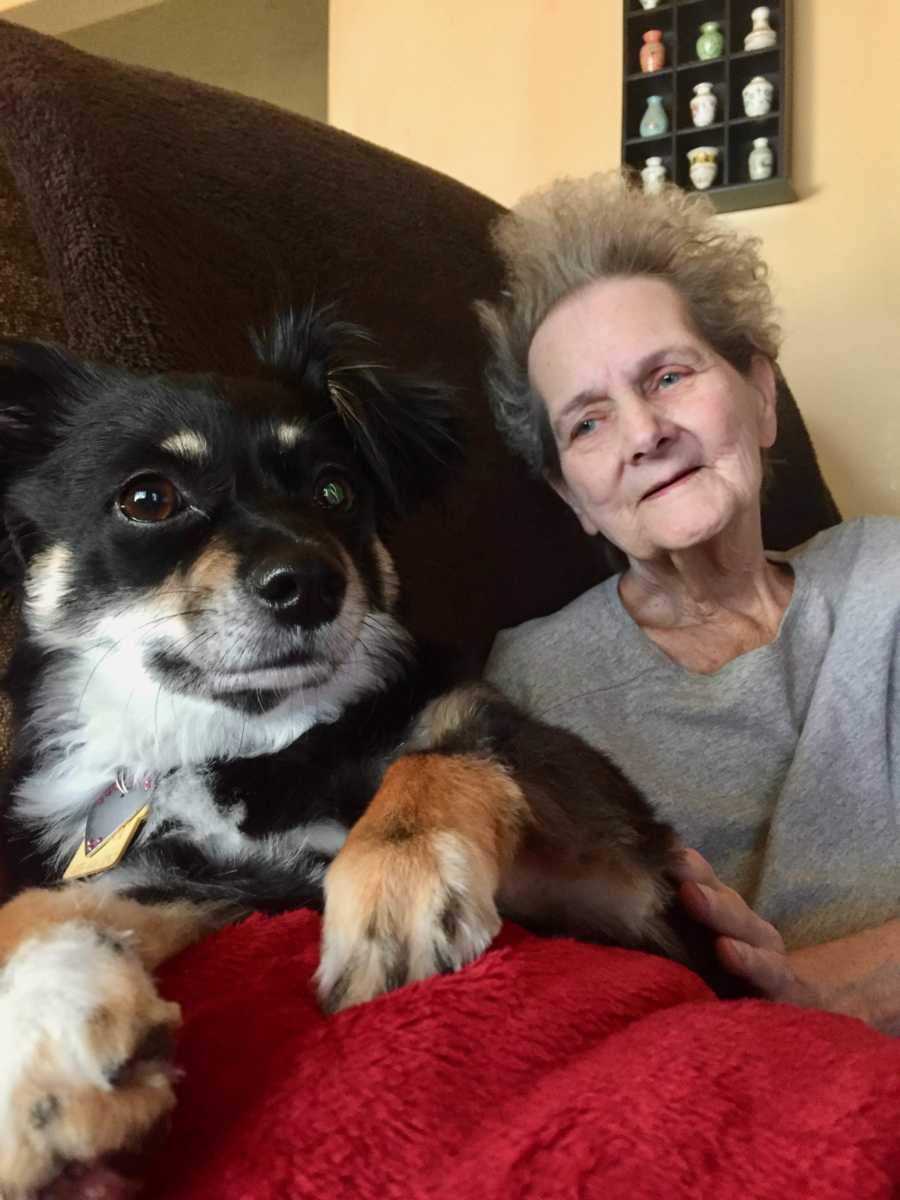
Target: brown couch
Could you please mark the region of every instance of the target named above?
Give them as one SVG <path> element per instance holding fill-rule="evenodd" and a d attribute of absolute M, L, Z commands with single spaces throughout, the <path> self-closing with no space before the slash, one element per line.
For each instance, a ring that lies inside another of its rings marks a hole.
<path fill-rule="evenodd" d="M 605 561 L 547 487 L 530 480 L 497 443 L 480 388 L 483 348 L 470 303 L 497 290 L 498 275 L 485 234 L 498 205 L 445 176 L 325 126 L 252 100 L 176 78 L 87 56 L 51 39 L 0 21 L 0 333 L 62 340 L 80 352 L 134 368 L 209 368 L 240 372 L 251 364 L 246 331 L 286 300 L 339 299 L 345 315 L 375 331 L 387 357 L 406 368 L 434 367 L 460 387 L 469 417 L 471 444 L 468 462 L 441 505 L 406 523 L 393 537 L 413 628 L 483 657 L 496 630 L 558 607 L 602 575 Z M 785 386 L 781 398 L 781 431 L 774 453 L 775 475 L 765 514 L 767 544 L 785 549 L 839 519 L 793 399 Z M 0 639 L 7 647 L 13 634 L 14 595 L 6 593 Z"/>

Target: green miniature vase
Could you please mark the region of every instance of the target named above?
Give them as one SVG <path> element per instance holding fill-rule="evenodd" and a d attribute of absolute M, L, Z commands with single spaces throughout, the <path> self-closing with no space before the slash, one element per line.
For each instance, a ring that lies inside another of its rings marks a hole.
<path fill-rule="evenodd" d="M 717 21 L 706 21 L 701 26 L 701 32 L 696 44 L 697 57 L 701 60 L 709 60 L 722 56 L 724 48 L 724 38 Z"/>

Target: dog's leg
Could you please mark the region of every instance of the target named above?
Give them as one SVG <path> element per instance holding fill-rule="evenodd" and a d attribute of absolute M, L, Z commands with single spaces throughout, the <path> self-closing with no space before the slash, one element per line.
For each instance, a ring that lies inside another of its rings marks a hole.
<path fill-rule="evenodd" d="M 675 893 L 667 872 L 677 843 L 670 828 L 656 819 L 643 797 L 609 760 L 572 735 L 531 720 L 489 687 L 477 684 L 442 697 L 424 712 L 408 745 L 417 751 L 393 763 L 368 810 L 354 827 L 326 876 L 322 957 L 317 979 L 323 1006 L 333 1010 L 361 1002 L 391 988 L 469 962 L 487 946 L 499 927 L 498 910 L 538 929 L 655 950 L 683 960 L 692 958 L 671 919 Z"/>
<path fill-rule="evenodd" d="M 181 1014 L 177 1005 L 159 998 L 149 971 L 220 923 L 218 911 L 183 902 L 147 906 L 116 894 L 103 883 L 71 884 L 55 890 L 27 890 L 0 908 L 0 1198 L 22 1200 L 53 1179 L 67 1162 L 89 1163 L 102 1155 L 137 1143 L 174 1105 L 172 1045 Z"/>
<path fill-rule="evenodd" d="M 484 951 L 501 926 L 494 898 L 502 875 L 517 851 L 528 810 L 521 791 L 505 768 L 471 755 L 414 754 L 400 758 L 389 768 L 373 801 L 353 828 L 326 876 L 322 953 L 316 981 L 324 1008 L 333 1011 L 359 1003 L 397 986 L 463 965 Z"/>
<path fill-rule="evenodd" d="M 560 828 L 543 828 L 542 796 L 536 787 L 523 788 L 506 766 L 475 756 L 416 754 L 395 761 L 364 816 L 356 823 L 326 876 L 322 953 L 316 981 L 324 1008 L 335 1012 L 404 984 L 464 965 L 485 950 L 501 926 L 498 910 L 547 932 L 575 934 L 633 946 L 654 946 L 679 957 L 679 943 L 669 932 L 663 915 L 672 896 L 664 877 L 662 857 L 651 863 L 638 847 L 584 829 L 572 839 L 562 838 Z"/>

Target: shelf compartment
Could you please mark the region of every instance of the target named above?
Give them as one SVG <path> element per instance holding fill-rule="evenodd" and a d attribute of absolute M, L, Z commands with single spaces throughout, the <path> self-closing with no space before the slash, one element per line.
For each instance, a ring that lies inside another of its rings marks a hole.
<path fill-rule="evenodd" d="M 717 187 L 730 182 L 728 171 L 728 145 L 725 125 L 721 124 L 716 128 L 710 127 L 679 132 L 675 138 L 674 169 L 674 181 L 688 191 L 695 191 L 689 172 L 690 165 L 687 155 L 688 151 L 701 146 L 715 146 L 718 150 L 718 164 Z"/>
<path fill-rule="evenodd" d="M 749 51 L 744 50 L 744 38 L 752 29 L 752 10 L 758 6 L 755 0 L 729 0 L 731 20 L 731 39 L 726 43 L 733 58 L 771 52 L 769 50 Z M 785 42 L 784 12 L 785 4 L 771 3 L 770 8 L 769 24 L 776 33 L 776 48 Z"/>
<path fill-rule="evenodd" d="M 670 129 L 675 123 L 675 97 L 671 73 L 659 72 L 645 75 L 634 81 L 626 91 L 624 122 L 626 140 L 630 141 L 640 137 L 640 123 L 646 111 L 648 98 L 653 95 L 660 95 L 669 121 Z"/>
<path fill-rule="evenodd" d="M 672 10 L 655 9 L 640 15 L 642 19 L 631 21 L 625 31 L 626 76 L 639 78 L 643 73 L 640 69 L 640 51 L 644 44 L 643 36 L 648 30 L 657 29 L 661 30 L 663 44 L 666 50 L 666 63 L 664 69 L 669 69 L 673 65 L 676 48 L 676 41 L 673 26 Z M 655 76 L 661 72 L 651 72 Z"/>
<path fill-rule="evenodd" d="M 694 128 L 690 104 L 695 95 L 694 88 L 698 83 L 710 83 L 717 100 L 715 123 L 726 121 L 729 115 L 730 93 L 726 70 L 724 64 L 718 66 L 710 64 L 710 70 L 701 70 L 694 74 L 682 74 L 678 79 L 674 95 L 676 125 L 677 129 Z"/>
<path fill-rule="evenodd" d="M 781 164 L 783 151 L 779 117 L 773 113 L 764 118 L 749 120 L 732 124 L 728 132 L 729 180 L 735 184 L 756 182 L 750 179 L 749 168 L 749 157 L 755 138 L 766 137 L 774 155 L 773 177 L 783 175 Z"/>
<path fill-rule="evenodd" d="M 701 25 L 708 21 L 716 21 L 723 36 L 726 50 L 728 46 L 729 11 L 728 7 L 731 0 L 699 0 L 690 6 L 679 6 L 675 14 L 674 33 L 678 43 L 676 48 L 678 65 L 702 66 L 709 62 L 718 62 L 724 58 L 725 54 L 715 59 L 707 60 L 699 59 L 696 50 L 696 43 L 701 34 Z"/>

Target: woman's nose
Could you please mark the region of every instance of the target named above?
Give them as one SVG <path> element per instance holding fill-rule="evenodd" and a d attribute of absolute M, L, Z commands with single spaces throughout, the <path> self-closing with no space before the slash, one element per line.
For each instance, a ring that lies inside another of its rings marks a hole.
<path fill-rule="evenodd" d="M 634 463 L 665 448 L 672 439 L 671 423 L 659 414 L 641 397 L 631 397 L 620 405 L 619 419 L 623 437 L 623 449 L 628 460 Z"/>

